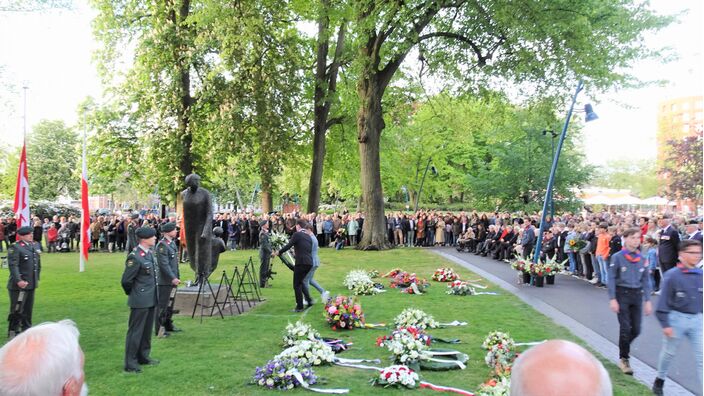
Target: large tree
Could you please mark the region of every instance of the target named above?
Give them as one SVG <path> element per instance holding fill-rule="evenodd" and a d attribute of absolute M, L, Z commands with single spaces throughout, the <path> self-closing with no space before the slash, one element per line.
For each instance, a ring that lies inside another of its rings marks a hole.
<path fill-rule="evenodd" d="M 518 2 L 454 0 L 381 1 L 367 0 L 356 2 L 357 41 L 360 69 L 357 85 L 360 106 L 357 117 L 363 198 L 367 214 L 360 249 L 381 249 L 387 246 L 383 207 L 384 202 L 379 159 L 380 137 L 385 125 L 383 117 L 382 99 L 389 84 L 410 51 L 418 45 L 423 59 L 433 71 L 439 71 L 463 81 L 475 90 L 483 84 L 499 81 L 523 83 L 532 82 L 536 93 L 562 93 L 578 79 L 584 79 L 590 87 L 605 88 L 630 82 L 625 73 L 632 61 L 650 54 L 642 43 L 642 33 L 663 26 L 669 19 L 654 16 L 647 7 L 629 2 L 582 1 Z"/>
<path fill-rule="evenodd" d="M 34 126 L 32 132 L 28 135 L 27 150 L 27 155 L 30 189 L 31 197 L 39 199 L 54 200 L 60 196 L 76 198 L 79 187 L 78 162 L 80 158 L 80 147 L 78 137 L 75 131 L 65 125 L 63 121 L 42 120 Z"/>
<path fill-rule="evenodd" d="M 703 144 L 703 132 L 701 128 L 697 129 L 696 134 L 678 139 L 672 139 L 667 142 L 667 158 L 660 170 L 660 175 L 666 180 L 667 192 L 673 196 L 681 199 L 688 198 L 692 199 L 698 202 L 702 202 L 703 168 L 702 162 Z"/>
<path fill-rule="evenodd" d="M 196 43 L 198 25 L 193 20 L 192 10 L 196 7 L 191 0 L 169 0 L 161 2 L 146 2 L 135 0 L 92 0 L 93 6 L 99 11 L 94 23 L 95 36 L 103 43 L 97 56 L 99 68 L 114 97 L 125 105 L 120 118 L 128 117 L 139 126 L 135 143 L 145 145 L 149 164 L 144 170 L 156 183 L 163 198 L 168 202 L 173 202 L 177 191 L 182 189 L 184 177 L 196 170 L 197 156 L 193 149 L 194 109 L 197 99 L 194 88 L 203 84 L 193 76 L 203 76 L 205 52 Z M 120 68 L 125 57 L 131 55 L 129 49 L 134 49 L 134 62 L 123 76 Z"/>

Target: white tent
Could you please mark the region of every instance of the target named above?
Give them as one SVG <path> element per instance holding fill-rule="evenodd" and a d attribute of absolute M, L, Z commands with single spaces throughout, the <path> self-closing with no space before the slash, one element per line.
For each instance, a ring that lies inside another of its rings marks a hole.
<path fill-rule="evenodd" d="M 585 204 L 591 205 L 600 204 L 608 205 L 612 205 L 614 204 L 612 199 L 604 195 L 595 195 L 584 200 Z"/>
<path fill-rule="evenodd" d="M 629 196 L 625 196 L 614 198 L 614 202 L 618 205 L 638 205 L 642 203 L 642 201 L 638 198 L 628 195 Z"/>
<path fill-rule="evenodd" d="M 646 205 L 656 206 L 667 205 L 669 201 L 665 198 L 655 196 L 643 200 L 642 199 L 641 204 Z"/>

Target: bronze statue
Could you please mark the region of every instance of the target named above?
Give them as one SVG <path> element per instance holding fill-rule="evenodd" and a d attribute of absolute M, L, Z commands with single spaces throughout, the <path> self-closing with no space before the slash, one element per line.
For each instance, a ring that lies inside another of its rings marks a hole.
<path fill-rule="evenodd" d="M 194 173 L 189 175 L 185 178 L 185 182 L 188 188 L 182 192 L 183 212 L 183 217 L 185 230 L 186 244 L 191 268 L 197 273 L 196 284 L 198 284 L 206 278 L 210 274 L 211 260 L 211 245 L 213 225 L 213 215 L 211 194 L 206 189 L 199 187 L 201 178 Z"/>

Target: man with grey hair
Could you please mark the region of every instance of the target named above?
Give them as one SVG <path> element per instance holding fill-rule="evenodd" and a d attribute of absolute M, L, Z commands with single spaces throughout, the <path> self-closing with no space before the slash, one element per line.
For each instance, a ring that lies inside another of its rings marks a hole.
<path fill-rule="evenodd" d="M 577 344 L 564 340 L 550 340 L 534 347 L 519 356 L 512 368 L 510 396 L 559 396 L 563 395 L 578 396 L 612 396 L 612 386 L 609 376 L 602 364 L 588 351 Z"/>
<path fill-rule="evenodd" d="M 84 356 L 79 344 L 79 332 L 72 320 L 63 320 L 57 323 L 47 322 L 31 328 L 15 337 L 0 349 L 0 395 L 7 396 L 80 396 L 89 394 L 84 377 Z"/>

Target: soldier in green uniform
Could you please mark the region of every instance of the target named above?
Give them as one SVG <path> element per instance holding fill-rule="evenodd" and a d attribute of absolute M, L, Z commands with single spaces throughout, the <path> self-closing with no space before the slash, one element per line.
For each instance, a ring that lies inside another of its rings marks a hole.
<path fill-rule="evenodd" d="M 260 222 L 259 246 L 260 266 L 260 275 L 259 280 L 261 289 L 262 288 L 266 287 L 267 281 L 271 274 L 270 271 L 270 261 L 272 252 L 272 248 L 269 237 L 269 225 L 268 221 L 264 220 Z"/>
<path fill-rule="evenodd" d="M 136 230 L 135 234 L 139 241 L 138 245 L 131 251 L 127 257 L 125 268 L 121 282 L 122 287 L 128 296 L 128 304 L 131 309 L 126 340 L 125 363 L 124 370 L 128 372 L 141 373 L 140 365 L 157 365 L 158 361 L 150 358 L 151 342 L 151 331 L 154 321 L 154 313 L 157 302 L 157 269 L 156 261 L 151 251 L 156 241 L 154 228 L 143 227 Z"/>
<path fill-rule="evenodd" d="M 168 336 L 169 332 L 175 332 L 182 331 L 173 325 L 172 314 L 169 309 L 169 300 L 172 289 L 177 287 L 180 283 L 180 279 L 178 264 L 178 247 L 175 241 L 177 234 L 176 224 L 172 222 L 168 222 L 160 227 L 163 237 L 156 246 L 156 256 L 159 270 L 157 278 L 158 292 L 158 303 L 156 315 L 156 333 L 159 334 L 159 329 L 162 325 L 165 331 L 164 336 Z"/>
<path fill-rule="evenodd" d="M 130 217 L 130 221 L 127 226 L 127 243 L 126 250 L 129 255 L 135 247 L 137 247 L 138 242 L 137 240 L 136 231 L 138 227 L 137 223 L 139 219 L 139 213 L 133 213 Z"/>
<path fill-rule="evenodd" d="M 34 298 L 34 292 L 38 285 L 40 277 L 41 265 L 39 252 L 41 248 L 33 239 L 33 227 L 25 226 L 17 229 L 18 240 L 8 248 L 8 262 L 10 274 L 7 286 L 10 298 L 9 330 L 15 335 L 32 327 L 32 317 Z M 22 310 L 18 312 L 14 312 L 21 291 L 24 291 Z"/>

